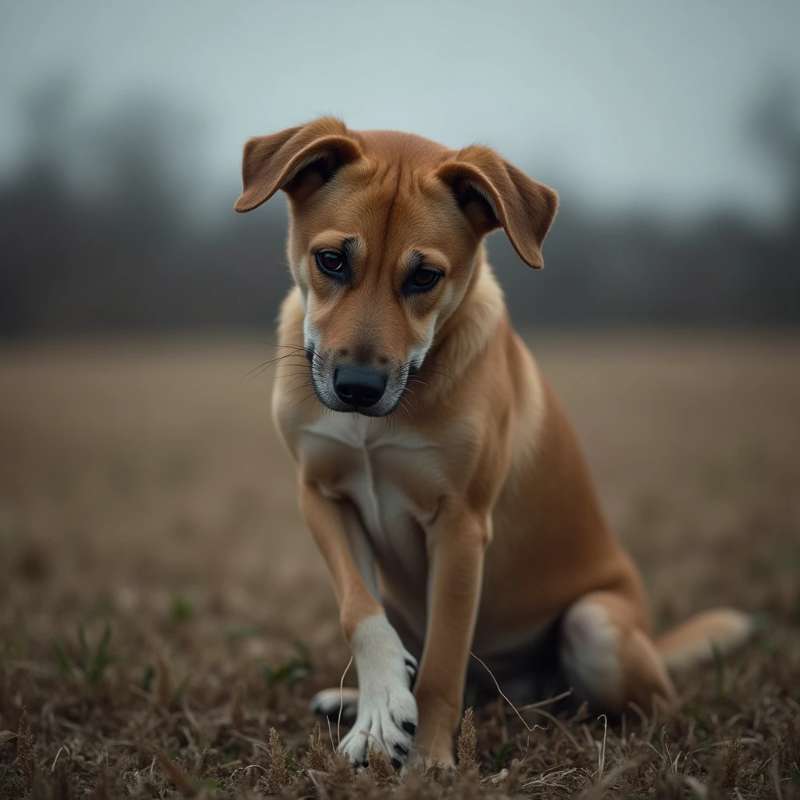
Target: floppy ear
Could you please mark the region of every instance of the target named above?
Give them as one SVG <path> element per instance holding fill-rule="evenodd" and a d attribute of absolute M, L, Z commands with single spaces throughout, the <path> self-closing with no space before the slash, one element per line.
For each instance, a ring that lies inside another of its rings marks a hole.
<path fill-rule="evenodd" d="M 530 267 L 539 268 L 543 266 L 541 247 L 558 207 L 558 197 L 554 190 L 529 178 L 514 166 L 505 161 L 491 149 L 482 147 L 470 147 L 460 151 L 438 168 L 437 175 L 452 187 L 457 201 L 480 237 L 498 227 L 503 227 L 517 253 Z"/>
<path fill-rule="evenodd" d="M 325 117 L 303 126 L 292 128 L 267 136 L 251 138 L 244 146 L 242 169 L 243 190 L 234 207 L 237 212 L 247 212 L 261 205 L 280 189 L 284 189 L 295 199 L 303 199 L 329 180 L 340 167 L 360 157 L 361 149 L 357 141 L 350 135 L 342 122 L 333 118 Z"/>

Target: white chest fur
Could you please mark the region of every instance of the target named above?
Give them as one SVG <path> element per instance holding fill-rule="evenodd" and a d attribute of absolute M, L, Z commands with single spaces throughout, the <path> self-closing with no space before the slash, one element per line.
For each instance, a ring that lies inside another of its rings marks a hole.
<path fill-rule="evenodd" d="M 409 568 L 419 565 L 420 549 L 424 550 L 422 534 L 426 520 L 435 512 L 436 486 L 442 482 L 438 447 L 407 427 L 401 427 L 395 420 L 367 417 L 356 414 L 326 413 L 303 429 L 305 457 L 321 459 L 328 465 L 320 482 L 325 493 L 334 497 L 346 497 L 356 506 L 377 557 L 384 567 L 394 558 Z"/>

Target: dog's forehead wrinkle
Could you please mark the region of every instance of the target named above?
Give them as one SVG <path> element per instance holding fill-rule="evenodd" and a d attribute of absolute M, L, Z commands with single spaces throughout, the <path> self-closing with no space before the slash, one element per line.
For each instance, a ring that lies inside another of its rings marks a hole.
<path fill-rule="evenodd" d="M 364 235 L 361 239 L 360 254 L 369 286 L 377 288 L 385 283 L 386 276 L 391 276 L 394 263 L 399 257 L 400 253 L 393 250 L 407 248 L 408 242 L 400 242 L 398 248 L 393 240 L 396 227 L 402 233 L 406 232 L 404 226 L 395 226 L 394 222 L 404 205 L 400 200 L 406 175 L 403 164 L 396 161 L 385 164 L 385 168 L 376 179 L 363 206 L 363 219 L 372 222 L 363 226 Z"/>
<path fill-rule="evenodd" d="M 389 240 L 393 214 L 396 208 L 403 175 L 402 164 L 398 164 L 396 174 L 395 184 L 386 212 L 385 220 L 383 228 L 383 239 L 381 249 L 381 261 L 385 261 L 387 247 Z"/>

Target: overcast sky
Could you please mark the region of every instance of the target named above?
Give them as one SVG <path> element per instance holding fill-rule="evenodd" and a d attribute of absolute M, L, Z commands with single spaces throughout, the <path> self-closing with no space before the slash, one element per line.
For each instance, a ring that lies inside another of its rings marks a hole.
<path fill-rule="evenodd" d="M 774 76 L 800 77 L 800 1 L 779 2 L 618 1 L 489 2 L 310 2 L 202 2 L 198 0 L 147 2 L 5 0 L 0 31 L 0 167 L 7 169 L 20 149 L 19 99 L 44 79 L 71 71 L 77 76 L 80 106 L 91 115 L 142 92 L 153 92 L 182 108 L 197 111 L 206 122 L 202 144 L 209 184 L 237 186 L 241 145 L 248 135 L 269 132 L 324 113 L 338 114 L 352 127 L 409 129 L 456 147 L 477 141 L 494 146 L 544 180 L 566 181 L 597 202 L 623 206 L 645 200 L 688 213 L 721 200 L 768 214 L 778 200 L 779 182 L 748 141 L 743 120 Z"/>

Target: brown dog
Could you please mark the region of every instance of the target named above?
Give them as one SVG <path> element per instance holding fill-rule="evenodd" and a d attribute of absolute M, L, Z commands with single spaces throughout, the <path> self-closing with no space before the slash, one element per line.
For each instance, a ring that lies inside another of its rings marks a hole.
<path fill-rule="evenodd" d="M 542 267 L 541 245 L 557 209 L 557 195 L 482 146 L 455 151 L 417 136 L 383 131 L 353 132 L 337 119 L 327 118 L 249 141 L 244 149 L 243 190 L 235 210 L 249 212 L 282 188 L 290 197 L 289 262 L 296 284 L 283 304 L 280 321 L 280 354 L 273 403 L 275 421 L 298 466 L 301 511 L 330 569 L 345 636 L 354 656 L 359 682 L 356 723 L 340 747 L 354 762 L 364 763 L 370 748 L 380 748 L 403 764 L 414 746 L 427 760 L 453 764 L 452 737 L 460 718 L 470 651 L 503 667 L 503 679 L 530 678 L 546 649 L 563 683 L 598 710 L 621 711 L 632 701 L 647 709 L 656 697 L 669 702 L 675 694 L 665 667 L 707 656 L 712 642 L 724 650 L 744 640 L 750 627 L 747 617 L 728 609 L 705 613 L 659 640 L 651 639 L 646 600 L 638 572 L 604 521 L 574 434 L 528 350 L 511 327 L 500 290 L 485 256 L 482 240 L 489 231 L 502 226 L 521 259 L 534 268 Z M 319 694 L 315 706 L 324 712 L 339 704 L 339 690 Z M 412 695 L 417 653 L 422 659 Z"/>

